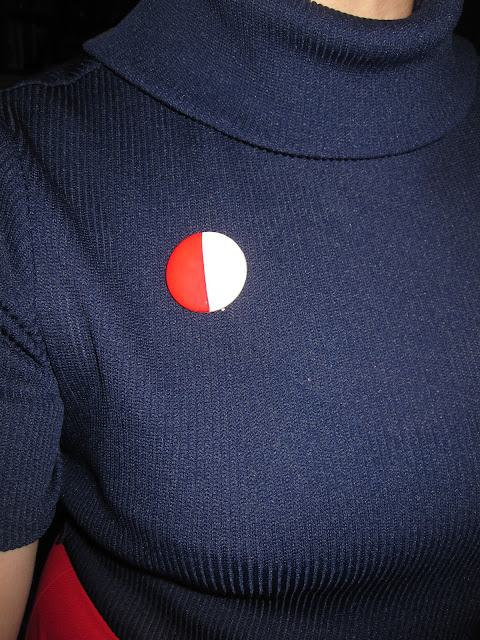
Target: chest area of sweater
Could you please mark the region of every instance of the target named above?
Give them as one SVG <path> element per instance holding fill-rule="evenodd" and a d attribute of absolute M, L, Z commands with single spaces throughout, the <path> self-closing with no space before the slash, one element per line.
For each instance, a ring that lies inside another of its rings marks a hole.
<path fill-rule="evenodd" d="M 429 406 L 441 396 L 449 407 L 475 401 L 478 354 L 479 225 L 473 201 L 462 210 L 462 182 L 445 191 L 428 176 L 421 177 L 425 186 L 405 182 L 406 168 L 355 171 L 317 165 L 248 161 L 235 173 L 236 156 L 227 155 L 223 175 L 218 176 L 219 165 L 205 169 L 207 158 L 191 149 L 192 165 L 190 173 L 178 164 L 155 185 L 143 179 L 139 186 L 118 188 L 110 194 L 115 177 L 92 185 L 91 201 L 72 208 L 61 202 L 62 213 L 46 232 L 44 271 L 51 297 L 44 296 L 45 326 L 54 328 L 66 369 L 85 360 L 83 369 L 96 374 L 108 390 L 133 381 L 168 400 L 168 406 L 198 407 L 228 404 L 245 393 L 244 410 L 270 395 L 273 415 L 290 400 L 292 415 L 298 415 L 297 401 L 318 416 L 317 400 L 327 410 L 351 412 L 352 420 L 365 421 L 370 410 L 388 400 L 397 411 Z M 247 277 L 239 296 L 223 310 L 199 314 L 181 307 L 168 291 L 166 269 L 171 254 L 181 241 L 195 233 L 220 232 L 235 242 L 246 257 Z"/>
<path fill-rule="evenodd" d="M 105 201 L 96 214 L 66 215 L 48 239 L 48 271 L 55 285 L 40 302 L 52 356 L 65 402 L 66 418 L 62 444 L 67 460 L 81 461 L 92 475 L 92 485 L 119 520 L 158 536 L 157 549 L 167 542 L 181 554 L 215 548 L 220 557 L 237 549 L 237 558 L 271 543 L 278 554 L 288 540 L 315 549 L 333 525 L 340 545 L 360 530 L 373 541 L 388 521 L 394 523 L 398 545 L 434 525 L 455 527 L 477 508 L 478 452 L 478 265 L 472 251 L 474 244 L 462 219 L 454 226 L 447 207 L 422 206 L 419 194 L 389 202 L 384 188 L 337 184 L 334 190 L 324 175 L 300 175 L 289 186 L 286 173 L 281 180 L 265 170 L 265 175 L 199 185 L 195 175 L 148 197 L 143 192 L 123 205 Z M 247 277 L 241 294 L 223 311 L 196 313 L 181 307 L 169 293 L 164 272 L 171 253 L 184 238 L 201 231 L 217 231 L 234 240 L 246 255 Z"/>

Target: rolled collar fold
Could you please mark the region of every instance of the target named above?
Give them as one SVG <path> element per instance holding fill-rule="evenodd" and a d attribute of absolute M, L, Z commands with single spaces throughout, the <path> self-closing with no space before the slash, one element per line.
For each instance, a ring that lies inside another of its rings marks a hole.
<path fill-rule="evenodd" d="M 401 20 L 381 21 L 353 17 L 307 0 L 142 0 L 119 25 L 84 44 L 84 50 L 131 83 L 174 109 L 235 138 L 263 148 L 291 155 L 335 159 L 357 159 L 399 154 L 421 147 L 442 137 L 466 116 L 475 95 L 477 58 L 471 45 L 452 33 L 461 12 L 462 0 L 422 0 L 409 17 Z"/>

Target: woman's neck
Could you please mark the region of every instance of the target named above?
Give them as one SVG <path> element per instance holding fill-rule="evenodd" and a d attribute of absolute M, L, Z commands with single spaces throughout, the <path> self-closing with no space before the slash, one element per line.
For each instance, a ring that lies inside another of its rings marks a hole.
<path fill-rule="evenodd" d="M 373 19 L 386 20 L 391 20 L 404 18 L 410 15 L 413 9 L 413 0 L 322 0 L 320 3 L 319 0 L 311 0 L 313 1 L 339 11 L 360 17 Z"/>

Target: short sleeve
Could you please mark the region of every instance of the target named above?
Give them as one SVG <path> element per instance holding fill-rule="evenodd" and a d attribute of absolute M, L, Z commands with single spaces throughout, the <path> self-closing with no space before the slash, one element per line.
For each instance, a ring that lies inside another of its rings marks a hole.
<path fill-rule="evenodd" d="M 35 302 L 35 267 L 25 182 L 21 166 L 21 156 L 12 136 L 0 122 L 0 550 L 4 551 L 26 545 L 41 537 L 52 521 L 60 491 L 61 473 L 59 454 L 59 443 L 63 418 L 63 405 L 56 379 L 48 360 L 37 317 Z"/>

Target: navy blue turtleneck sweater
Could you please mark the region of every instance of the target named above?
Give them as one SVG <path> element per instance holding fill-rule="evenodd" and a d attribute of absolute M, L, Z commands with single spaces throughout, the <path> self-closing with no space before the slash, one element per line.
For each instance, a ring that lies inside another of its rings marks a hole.
<path fill-rule="evenodd" d="M 476 93 L 478 61 L 470 45 L 451 34 L 461 9 L 461 0 L 422 0 L 407 19 L 383 22 L 352 17 L 305 0 L 143 0 L 119 26 L 86 43 L 83 57 L 1 92 L 0 103 L 0 425 L 0 541 L 2 550 L 28 544 L 45 533 L 60 502 L 66 513 L 65 544 L 82 584 L 115 634 L 121 639 L 276 640 L 315 638 L 333 640 L 474 640 L 480 628 L 480 306 L 480 102 Z M 182 307 L 169 293 L 164 274 L 171 253 L 187 235 L 217 231 L 236 241 L 246 257 L 247 278 L 241 294 L 223 310 L 201 314 Z"/>

